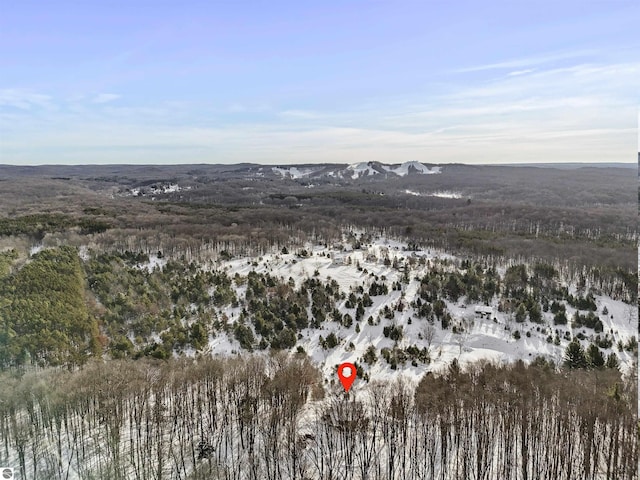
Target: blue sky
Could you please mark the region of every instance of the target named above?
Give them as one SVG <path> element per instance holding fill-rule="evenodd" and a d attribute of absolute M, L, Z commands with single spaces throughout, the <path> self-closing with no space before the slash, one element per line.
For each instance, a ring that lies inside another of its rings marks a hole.
<path fill-rule="evenodd" d="M 638 146 L 638 94 L 640 83 L 640 37 L 637 33 L 640 1 L 568 1 L 516 0 L 500 2 L 402 1 L 245 2 L 241 1 L 22 1 L 0 0 L 0 163 L 18 164 L 99 163 L 297 163 L 381 161 L 390 164 L 413 160 L 436 163 L 601 162 L 634 162 Z"/>

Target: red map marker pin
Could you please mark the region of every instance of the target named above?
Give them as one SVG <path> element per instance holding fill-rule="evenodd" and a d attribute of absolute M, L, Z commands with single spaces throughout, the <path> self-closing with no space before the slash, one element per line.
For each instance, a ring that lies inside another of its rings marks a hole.
<path fill-rule="evenodd" d="M 348 392 L 356 377 L 356 367 L 352 363 L 346 362 L 340 365 L 337 372 L 340 380 L 346 392 Z"/>

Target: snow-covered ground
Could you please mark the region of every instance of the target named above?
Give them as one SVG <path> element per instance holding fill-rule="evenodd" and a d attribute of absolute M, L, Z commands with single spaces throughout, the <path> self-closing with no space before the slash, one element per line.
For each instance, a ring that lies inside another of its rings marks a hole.
<path fill-rule="evenodd" d="M 353 172 L 351 178 L 356 179 L 362 176 L 375 175 L 380 173 L 372 167 L 370 163 L 366 162 L 360 162 L 362 163 L 353 164 L 348 167 L 348 171 L 349 170 Z"/>
<path fill-rule="evenodd" d="M 297 167 L 272 167 L 272 171 L 280 175 L 284 178 L 288 177 L 293 179 L 297 179 L 305 177 L 315 173 L 318 169 L 309 168 L 301 169 Z"/>
<path fill-rule="evenodd" d="M 439 166 L 429 167 L 417 161 L 411 161 L 400 164 L 390 165 L 382 164 L 378 162 L 360 162 L 349 165 L 344 169 L 324 171 L 320 168 L 307 167 L 303 168 L 292 166 L 271 167 L 271 170 L 283 178 L 299 179 L 312 177 L 318 174 L 332 177 L 356 179 L 369 177 L 381 174 L 391 173 L 403 177 L 412 173 L 422 175 L 438 174 L 442 172 L 442 167 Z"/>
<path fill-rule="evenodd" d="M 439 191 L 428 193 L 422 193 L 406 189 L 405 192 L 406 194 L 414 196 L 428 196 L 442 198 L 446 198 L 457 199 L 462 198 L 462 194 L 456 192 L 446 191 Z"/>
<path fill-rule="evenodd" d="M 395 262 L 401 266 L 412 263 L 408 283 L 402 283 L 402 291 L 393 291 L 390 287 L 387 295 L 372 296 L 373 305 L 367 308 L 356 333 L 356 321 L 349 329 L 334 321 L 326 320 L 319 329 L 308 328 L 301 331 L 301 337 L 292 352 L 301 346 L 322 369 L 327 379 L 334 380 L 336 365 L 346 361 L 357 362 L 364 367 L 371 380 L 393 377 L 402 374 L 416 380 L 426 371 L 444 369 L 455 357 L 462 365 L 482 359 L 501 362 L 512 362 L 518 359 L 529 361 L 540 355 L 561 365 L 569 339 L 565 338 L 565 332 L 583 333 L 585 338 L 582 342 L 585 349 L 595 336 L 595 331 L 585 328 L 572 330 L 570 323 L 575 310 L 567 304 L 566 314 L 570 325 L 555 326 L 552 312 L 543 312 L 544 324 L 516 323 L 512 315 L 498 311 L 498 299 L 494 296 L 490 318 L 479 318 L 475 311 L 479 304 L 466 303 L 463 297 L 456 303 L 446 301 L 447 307 L 452 316 L 452 325 L 465 325 L 464 333 L 454 333 L 451 327 L 442 330 L 439 320 L 434 322 L 435 336 L 430 346 L 431 363 L 412 366 L 410 360 L 395 370 L 379 355 L 382 348 L 404 348 L 414 345 L 421 349 L 428 346 L 423 334 L 429 322 L 418 317 L 410 304 L 418 297 L 419 279 L 434 265 L 453 261 L 455 257 L 445 252 L 436 250 L 408 251 L 404 243 L 381 237 L 373 243 L 363 244 L 361 249 L 344 251 L 329 247 L 309 245 L 306 250 L 311 254 L 307 257 L 300 257 L 294 252 L 286 254 L 274 253 L 257 258 L 237 258 L 220 265 L 232 278 L 236 273 L 244 277 L 250 272 L 265 273 L 284 280 L 292 279 L 298 288 L 306 278 L 315 277 L 325 281 L 335 280 L 346 295 L 361 285 L 366 292 L 375 278 L 384 279 L 387 285 L 400 280 L 403 267 L 396 269 L 389 264 Z M 612 349 L 602 349 L 604 357 L 613 352 L 618 356 L 622 370 L 628 373 L 633 361 L 632 354 L 617 348 L 618 341 L 625 343 L 637 333 L 637 319 L 635 309 L 623 302 L 604 296 L 596 296 L 597 313 L 604 325 L 602 336 L 607 333 L 614 338 Z M 224 354 L 241 350 L 234 340 L 226 342 L 217 337 L 210 344 L 211 352 Z M 402 312 L 396 311 L 394 320 L 385 319 L 380 313 L 386 305 L 395 306 L 401 297 L 407 306 Z M 383 335 L 383 328 L 393 324 L 403 326 L 403 338 L 397 343 Z M 371 344 L 377 349 L 378 361 L 369 367 L 362 362 L 362 357 Z M 325 338 L 332 332 L 342 341 L 336 348 L 324 350 L 319 337 Z M 355 310 L 346 308 L 344 300 L 336 305 L 342 314 L 349 313 L 355 320 Z M 239 309 L 228 307 L 224 311 L 232 322 L 238 315 Z M 548 341 L 548 336 L 555 337 L 557 329 L 560 345 Z M 371 325 L 366 321 L 370 316 L 377 320 Z M 520 339 L 513 338 L 516 331 L 520 333 Z M 601 315 L 605 306 L 609 313 Z"/>
<path fill-rule="evenodd" d="M 163 258 L 159 258 L 156 254 L 150 254 L 148 262 L 143 263 L 138 265 L 138 268 L 144 269 L 151 273 L 156 268 L 162 269 L 167 264 L 167 260 Z"/>
<path fill-rule="evenodd" d="M 447 198 L 458 199 L 463 197 L 460 193 L 447 191 L 441 191 L 437 192 L 434 192 L 428 195 L 441 198 Z"/>
<path fill-rule="evenodd" d="M 457 302 L 445 301 L 452 318 L 452 326 L 443 330 L 438 319 L 433 323 L 434 337 L 429 346 L 425 338 L 425 330 L 430 323 L 418 316 L 411 303 L 419 297 L 419 279 L 435 266 L 441 269 L 458 269 L 453 264 L 458 258 L 446 252 L 433 249 L 410 251 L 405 243 L 387 238 L 379 238 L 372 242 L 363 242 L 355 251 L 345 237 L 341 244 L 332 246 L 306 245 L 307 257 L 298 255 L 302 248 L 286 254 L 272 253 L 258 258 L 244 257 L 218 263 L 210 268 L 223 269 L 232 278 L 237 274 L 245 278 L 251 271 L 268 274 L 283 281 L 293 280 L 298 289 L 307 278 L 315 277 L 325 282 L 334 280 L 345 295 L 361 287 L 367 292 L 373 281 L 384 281 L 389 288 L 387 295 L 372 296 L 373 305 L 365 308 L 363 320 L 355 323 L 355 310 L 347 308 L 343 299 L 335 304 L 342 315 L 349 313 L 354 319 L 353 325 L 348 328 L 327 318 L 319 328 L 302 329 L 293 353 L 300 347 L 321 367 L 327 379 L 335 380 L 335 366 L 345 361 L 356 362 L 364 367 L 371 380 L 393 377 L 401 374 L 416 380 L 427 371 L 437 371 L 446 367 L 455 357 L 462 365 L 484 359 L 498 362 L 529 361 L 540 355 L 561 365 L 569 340 L 580 332 L 584 337 L 582 344 L 586 348 L 596 335 L 592 328 L 572 328 L 571 322 L 576 309 L 565 303 L 568 325 L 554 325 L 552 312 L 542 312 L 544 323 L 516 322 L 511 314 L 499 311 L 497 297 L 493 297 L 489 318 L 479 318 L 475 311 L 481 304 L 466 302 L 464 296 Z M 607 333 L 613 341 L 612 348 L 602 349 L 603 356 L 613 353 L 618 357 L 622 372 L 629 373 L 634 361 L 632 353 L 618 349 L 619 342 L 626 344 L 630 338 L 637 335 L 637 311 L 633 306 L 603 295 L 596 295 L 597 314 L 604 326 L 601 338 Z M 428 346 L 431 361 L 413 366 L 409 360 L 394 370 L 380 354 L 381 348 L 406 348 L 413 345 L 421 349 Z M 210 341 L 208 351 L 214 355 L 231 355 L 244 352 L 233 336 L 219 331 Z M 167 260 L 152 253 L 147 262 L 139 264 L 138 268 L 151 272 L 166 266 Z M 392 325 L 403 326 L 403 337 L 398 343 L 384 336 L 383 328 Z M 233 325 L 244 307 L 225 307 L 218 313 L 225 314 Z M 393 320 L 385 318 L 382 312 L 387 305 L 393 310 L 401 298 L 406 307 L 402 312 L 396 311 Z M 370 346 L 374 346 L 379 359 L 372 365 L 365 365 L 361 359 Z M 340 340 L 340 345 L 331 349 L 323 349 L 320 337 L 326 339 L 333 332 Z M 391 284 L 401 280 L 405 264 L 409 266 L 409 283 L 401 283 L 402 291 L 391 290 Z M 243 300 L 247 286 L 234 284 L 237 297 Z M 33 245 L 29 255 L 34 255 L 42 249 L 42 245 Z M 88 256 L 87 247 L 80 247 L 80 255 L 84 260 Z M 454 333 L 453 326 L 464 326 L 464 333 Z M 503 277 L 507 266 L 498 266 L 497 271 Z M 571 294 L 576 294 L 576 285 L 567 285 Z M 558 345 L 548 340 L 557 336 L 560 341 Z M 373 325 L 368 322 L 369 316 L 374 318 Z M 513 336 L 517 331 L 520 335 L 519 340 Z M 308 318 L 313 318 L 308 308 Z"/>
<path fill-rule="evenodd" d="M 191 186 L 182 187 L 176 183 L 160 183 L 154 185 L 142 187 L 136 187 L 128 190 L 122 195 L 127 196 L 135 196 L 133 197 L 152 195 L 158 195 L 174 193 L 179 192 L 183 190 L 191 190 Z"/>

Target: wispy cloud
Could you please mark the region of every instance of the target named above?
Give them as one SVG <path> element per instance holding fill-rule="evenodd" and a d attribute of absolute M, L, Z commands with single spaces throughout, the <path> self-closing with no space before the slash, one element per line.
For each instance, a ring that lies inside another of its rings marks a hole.
<path fill-rule="evenodd" d="M 637 101 L 633 104 L 640 63 L 608 63 L 577 63 L 551 68 L 529 68 L 512 75 L 502 73 L 480 83 L 452 82 L 445 91 L 415 93 L 402 98 L 379 98 L 373 102 L 315 109 L 307 105 L 279 110 L 272 106 L 266 110 L 249 101 L 215 109 L 200 103 L 175 100 L 148 106 L 122 101 L 122 105 L 95 106 L 95 97 L 87 96 L 78 100 L 76 110 L 70 102 L 61 112 L 46 108 L 39 117 L 29 107 L 53 103 L 50 96 L 22 91 L 0 91 L 0 105 L 19 105 L 20 110 L 0 110 L 0 130 L 12 133 L 0 136 L 0 149 L 9 161 L 46 162 L 52 151 L 59 162 L 139 162 L 146 161 L 231 163 L 239 161 L 273 163 L 380 161 L 395 163 L 409 158 L 427 162 L 503 163 L 547 161 L 579 161 L 584 162 L 625 161 L 629 152 L 637 148 Z"/>
<path fill-rule="evenodd" d="M 518 70 L 514 71 L 508 73 L 508 76 L 516 76 L 523 75 L 534 72 L 537 70 L 535 69 L 526 69 L 522 70 Z"/>
<path fill-rule="evenodd" d="M 92 99 L 92 103 L 102 104 L 111 102 L 117 100 L 121 98 L 121 95 L 110 93 L 101 93 L 97 95 Z"/>
<path fill-rule="evenodd" d="M 0 92 L 0 106 L 11 107 L 25 110 L 29 110 L 35 107 L 49 107 L 51 104 L 51 96 L 25 90 L 17 89 L 2 89 Z"/>
<path fill-rule="evenodd" d="M 503 76 L 469 86 L 445 95 L 449 100 L 467 102 L 471 100 L 487 102 L 497 99 L 503 102 L 534 95 L 540 98 L 549 98 L 560 99 L 577 95 L 613 98 L 624 98 L 629 101 L 629 97 L 636 89 L 637 79 L 640 74 L 640 62 L 605 64 L 582 63 L 547 69 L 540 69 L 527 75 Z"/>
<path fill-rule="evenodd" d="M 547 64 L 565 60 L 571 60 L 575 61 L 579 59 L 584 59 L 592 56 L 598 53 L 597 50 L 586 50 L 581 50 L 561 52 L 556 52 L 540 55 L 511 59 L 499 62 L 490 63 L 466 67 L 454 70 L 455 73 L 467 73 L 501 69 L 522 69 L 529 67 Z"/>

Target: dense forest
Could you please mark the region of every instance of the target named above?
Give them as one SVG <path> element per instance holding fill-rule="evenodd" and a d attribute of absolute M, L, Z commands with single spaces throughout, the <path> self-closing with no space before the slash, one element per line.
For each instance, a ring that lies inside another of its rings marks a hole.
<path fill-rule="evenodd" d="M 0 360 L 2 364 L 15 363 L 19 364 L 30 363 L 44 365 L 81 365 L 90 356 L 99 355 L 98 334 L 98 325 L 95 318 L 91 317 L 86 304 L 84 273 L 80 260 L 75 249 L 70 246 L 43 251 L 22 267 L 16 275 L 5 275 L 0 282 L 1 294 L 0 303 L 3 322 L 0 346 Z M 4 254 L 5 261 L 16 257 L 15 250 Z"/>

